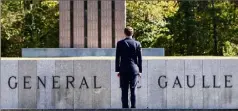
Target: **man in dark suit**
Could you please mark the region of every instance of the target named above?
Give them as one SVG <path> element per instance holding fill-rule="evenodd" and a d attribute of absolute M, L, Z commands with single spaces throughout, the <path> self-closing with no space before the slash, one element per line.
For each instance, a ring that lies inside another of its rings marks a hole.
<path fill-rule="evenodd" d="M 124 33 L 126 36 L 126 38 L 117 42 L 116 55 L 116 72 L 119 72 L 118 75 L 120 78 L 120 85 L 122 93 L 121 102 L 122 100 L 122 107 L 125 108 L 129 108 L 128 101 L 128 90 L 130 86 L 131 98 L 131 108 L 136 108 L 136 96 L 135 92 L 136 86 L 138 81 L 137 80 L 138 76 L 141 77 L 142 69 L 142 59 L 141 46 L 140 42 L 137 41 L 132 38 L 133 34 L 133 28 L 129 27 L 127 27 L 124 29 Z"/>

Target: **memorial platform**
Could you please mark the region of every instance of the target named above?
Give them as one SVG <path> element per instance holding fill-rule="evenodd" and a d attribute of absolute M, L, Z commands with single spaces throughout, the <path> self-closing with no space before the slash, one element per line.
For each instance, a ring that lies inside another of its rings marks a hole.
<path fill-rule="evenodd" d="M 74 57 L 91 56 L 115 56 L 116 52 L 115 48 L 23 48 L 22 51 L 22 57 Z M 143 56 L 164 56 L 165 54 L 164 48 L 143 48 L 142 51 Z"/>

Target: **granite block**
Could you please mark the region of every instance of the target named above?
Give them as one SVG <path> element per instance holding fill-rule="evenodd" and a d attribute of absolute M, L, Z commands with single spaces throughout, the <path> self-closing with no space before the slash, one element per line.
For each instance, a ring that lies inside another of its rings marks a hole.
<path fill-rule="evenodd" d="M 93 108 L 109 108 L 111 107 L 110 102 L 111 104 L 110 94 L 111 90 L 111 86 L 110 81 L 111 83 L 111 76 L 110 78 L 111 72 L 111 61 L 109 60 L 101 60 L 97 61 L 92 61 L 91 63 L 91 67 L 88 67 L 89 71 L 88 73 L 91 74 L 91 75 L 93 79 L 93 104 Z"/>
<path fill-rule="evenodd" d="M 143 109 L 148 107 L 148 97 L 147 93 L 148 89 L 148 62 L 147 60 L 143 60 L 142 63 L 142 67 L 143 71 L 141 75 L 141 78 L 138 77 L 138 82 L 139 82 L 137 86 L 136 93 L 136 105 L 138 109 Z"/>
<path fill-rule="evenodd" d="M 55 70 L 56 68 L 55 75 L 55 81 L 57 81 L 56 85 L 55 83 L 55 88 L 53 90 L 54 94 L 55 108 L 60 109 L 73 109 L 74 107 L 74 89 L 69 83 L 67 89 L 67 82 L 66 77 L 69 76 L 74 76 L 73 69 L 73 60 L 58 60 L 56 61 L 55 62 Z M 71 81 L 71 78 L 68 79 Z M 60 88 L 57 88 L 58 87 Z"/>
<path fill-rule="evenodd" d="M 220 63 L 220 71 L 223 77 L 222 77 L 224 82 L 223 87 L 221 89 L 221 96 L 222 108 L 227 109 L 237 109 L 238 107 L 238 80 L 237 82 L 238 75 L 237 77 L 238 69 L 238 60 L 232 60 L 226 59 L 228 60 L 221 60 Z"/>
<path fill-rule="evenodd" d="M 185 62 L 185 90 L 184 94 L 185 108 L 188 109 L 196 109 L 203 108 L 203 89 L 201 88 L 202 80 L 202 71 L 203 67 L 202 64 L 202 60 L 198 60 L 186 59 Z"/>
<path fill-rule="evenodd" d="M 19 86 L 18 95 L 19 93 L 18 102 L 18 108 L 24 108 L 28 109 L 37 108 L 37 100 L 36 95 L 37 83 L 36 79 L 37 67 L 37 61 L 35 60 L 19 60 L 19 71 L 18 76 Z"/>
<path fill-rule="evenodd" d="M 93 98 L 93 90 L 92 83 L 93 79 L 90 73 L 89 74 L 87 69 L 89 69 L 91 64 L 89 61 L 74 60 L 74 72 L 75 80 L 77 80 L 76 84 L 75 82 L 74 97 L 74 108 L 77 109 L 89 108 L 93 108 L 92 104 Z"/>
<path fill-rule="evenodd" d="M 184 60 L 176 59 L 172 59 L 174 60 L 166 60 L 166 74 L 168 78 L 169 83 L 168 81 L 167 96 L 167 108 L 170 109 L 181 109 L 185 108 L 184 91 L 184 75 L 185 71 L 184 66 Z"/>
<path fill-rule="evenodd" d="M 18 88 L 19 90 L 18 81 L 18 60 L 1 60 L 1 107 L 2 109 L 13 108 L 18 108 Z"/>
<path fill-rule="evenodd" d="M 55 60 L 40 60 L 38 61 L 37 62 L 37 77 L 37 108 L 40 109 L 54 109 L 55 107 L 54 96 L 54 92 L 52 88 L 53 85 L 52 82 L 53 81 L 52 76 L 56 75 L 55 74 Z"/>
<path fill-rule="evenodd" d="M 217 88 L 213 88 L 213 76 L 216 75 L 216 78 L 220 80 L 221 80 L 220 65 L 220 60 L 213 60 L 209 59 L 207 60 L 203 60 L 203 75 L 205 75 L 204 82 L 204 86 L 207 88 L 203 88 L 203 108 L 206 109 L 214 109 L 221 108 L 221 101 L 220 94 L 221 89 Z M 217 84 L 221 84 L 223 82 L 221 81 L 217 81 L 216 80 Z M 202 85 L 201 87 L 203 87 Z"/>
<path fill-rule="evenodd" d="M 166 86 L 168 81 L 166 80 L 168 79 L 166 75 L 166 65 L 165 60 L 148 60 L 148 108 L 155 109 L 166 109 L 167 107 L 167 88 Z M 151 104 L 152 103 L 154 104 Z"/>

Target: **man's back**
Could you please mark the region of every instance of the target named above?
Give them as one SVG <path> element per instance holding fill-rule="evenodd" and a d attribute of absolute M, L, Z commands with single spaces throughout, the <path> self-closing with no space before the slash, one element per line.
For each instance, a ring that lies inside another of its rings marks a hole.
<path fill-rule="evenodd" d="M 129 38 L 125 38 L 117 43 L 116 60 L 116 72 L 125 73 L 127 73 L 138 74 L 142 72 L 142 63 L 141 50 L 141 46 L 139 42 L 134 40 L 135 39 Z"/>
<path fill-rule="evenodd" d="M 140 43 L 132 39 L 133 33 L 133 28 L 131 27 L 127 27 L 124 29 L 124 33 L 126 37 L 126 38 L 118 42 L 117 41 L 116 56 L 116 72 L 119 72 L 118 75 L 120 78 L 120 86 L 122 93 L 122 99 L 121 97 L 122 104 L 122 108 L 129 108 L 128 99 L 128 90 L 130 87 L 131 103 L 131 108 L 136 108 L 136 93 L 135 93 L 137 82 L 137 76 L 141 77 L 142 69 L 142 60 L 141 47 Z"/>

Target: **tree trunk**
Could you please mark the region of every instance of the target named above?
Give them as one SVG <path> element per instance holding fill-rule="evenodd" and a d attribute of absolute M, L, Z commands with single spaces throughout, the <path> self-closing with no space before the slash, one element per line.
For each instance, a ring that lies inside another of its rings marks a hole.
<path fill-rule="evenodd" d="M 212 8 L 213 12 L 212 10 L 213 15 L 212 13 L 213 28 L 213 32 L 214 46 L 214 53 L 213 54 L 217 56 L 218 54 L 218 44 L 217 33 L 216 28 L 217 30 L 216 17 L 216 16 L 214 4 L 214 0 L 212 0 Z"/>

